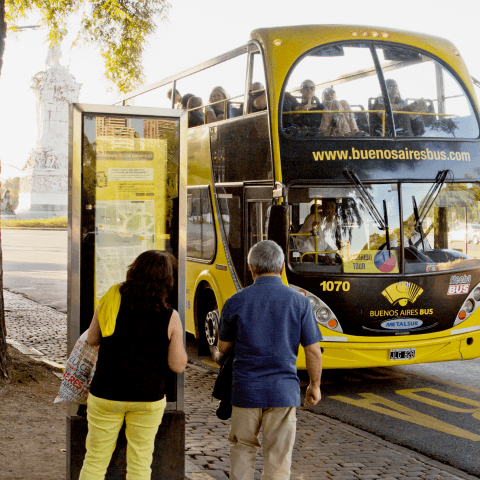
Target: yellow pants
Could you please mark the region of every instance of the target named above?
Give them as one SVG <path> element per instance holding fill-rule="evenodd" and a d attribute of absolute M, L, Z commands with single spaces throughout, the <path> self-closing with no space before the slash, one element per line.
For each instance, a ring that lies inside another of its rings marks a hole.
<path fill-rule="evenodd" d="M 155 402 L 129 402 L 106 400 L 89 394 L 87 404 L 88 433 L 86 440 L 86 454 L 79 480 L 104 480 L 107 468 L 116 445 L 118 434 L 125 420 L 126 425 L 127 453 L 127 480 L 151 480 L 151 466 L 154 447 L 154 442 L 166 405 L 166 398 Z"/>

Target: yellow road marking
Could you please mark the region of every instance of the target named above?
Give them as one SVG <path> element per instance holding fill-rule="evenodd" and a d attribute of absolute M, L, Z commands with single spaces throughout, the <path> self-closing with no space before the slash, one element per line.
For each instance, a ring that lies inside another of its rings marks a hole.
<path fill-rule="evenodd" d="M 480 441 L 480 435 L 475 434 L 463 429 L 447 423 L 425 414 L 416 411 L 375 394 L 369 393 L 364 393 L 360 394 L 364 399 L 352 399 L 348 397 L 340 396 L 330 396 L 329 398 L 380 413 L 405 421 L 432 429 L 458 437 L 473 441 Z"/>
<path fill-rule="evenodd" d="M 408 375 L 413 375 L 430 380 L 436 382 L 441 383 L 466 390 L 477 393 L 480 393 L 480 390 L 472 387 L 465 386 L 451 382 L 446 380 L 438 379 L 434 377 L 426 375 L 416 373 L 412 372 L 411 374 L 409 371 Z"/>
<path fill-rule="evenodd" d="M 453 412 L 460 413 L 473 413 L 473 417 L 480 420 L 480 402 L 470 399 L 451 394 L 430 388 L 417 388 L 413 389 L 408 389 L 395 391 L 398 394 L 429 405 Z M 474 406 L 476 408 L 462 408 L 447 404 L 440 401 L 419 395 L 416 394 L 419 392 L 425 392 L 452 400 L 461 403 Z"/>
<path fill-rule="evenodd" d="M 202 363 L 204 363 L 210 366 L 217 367 L 215 368 L 220 368 L 220 367 L 217 363 L 212 360 L 206 359 L 202 359 Z"/>

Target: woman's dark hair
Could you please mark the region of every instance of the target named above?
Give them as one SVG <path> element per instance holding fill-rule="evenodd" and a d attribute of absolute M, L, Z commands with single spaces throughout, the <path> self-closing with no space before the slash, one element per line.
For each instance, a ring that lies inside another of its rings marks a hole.
<path fill-rule="evenodd" d="M 188 100 L 196 95 L 190 93 L 186 93 L 182 98 L 181 105 L 183 109 L 187 109 L 188 101 Z"/>
<path fill-rule="evenodd" d="M 148 310 L 155 310 L 160 311 L 165 308 L 167 299 L 174 285 L 175 277 L 175 271 L 177 266 L 175 258 L 169 253 L 157 250 L 149 250 L 140 254 L 130 266 L 127 272 L 126 281 L 121 284 L 120 291 L 122 298 L 130 308 L 140 308 Z"/>

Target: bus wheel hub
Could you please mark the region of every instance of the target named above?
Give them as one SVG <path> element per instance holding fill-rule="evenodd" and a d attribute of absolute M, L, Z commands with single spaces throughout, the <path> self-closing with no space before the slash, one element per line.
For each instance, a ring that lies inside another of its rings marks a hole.
<path fill-rule="evenodd" d="M 206 339 L 209 345 L 212 346 L 216 345 L 218 338 L 219 314 L 219 310 L 215 310 L 209 312 L 206 317 L 205 326 Z"/>

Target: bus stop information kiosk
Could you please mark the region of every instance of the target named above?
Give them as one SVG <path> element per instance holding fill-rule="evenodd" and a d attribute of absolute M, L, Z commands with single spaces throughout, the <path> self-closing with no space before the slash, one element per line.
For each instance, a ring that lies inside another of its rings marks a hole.
<path fill-rule="evenodd" d="M 143 251 L 154 249 L 171 252 L 178 260 L 177 290 L 169 301 L 185 321 L 185 275 L 186 147 L 187 115 L 178 110 L 79 104 L 72 104 L 70 112 L 69 186 L 68 315 L 68 353 L 72 349 L 80 334 L 88 328 L 99 300 L 113 284 L 123 282 L 129 265 Z M 184 404 L 184 376 L 171 373 L 167 381 L 167 407 L 156 438 L 152 469 L 152 478 L 179 480 L 184 478 L 185 425 Z M 67 417 L 67 480 L 77 480 L 83 463 L 87 425 L 84 408 L 71 407 Z M 126 471 L 126 440 L 122 429 L 105 478 L 112 480 L 124 479 Z"/>

